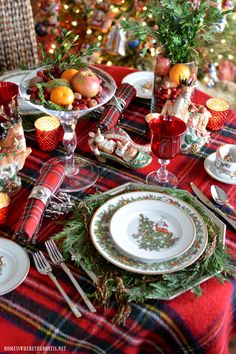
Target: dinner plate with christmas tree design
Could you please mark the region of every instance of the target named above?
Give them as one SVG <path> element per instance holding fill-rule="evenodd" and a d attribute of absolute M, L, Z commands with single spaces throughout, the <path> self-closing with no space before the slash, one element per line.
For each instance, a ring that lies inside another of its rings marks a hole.
<path fill-rule="evenodd" d="M 141 192 L 131 192 L 125 193 L 110 199 L 97 209 L 91 220 L 90 227 L 90 233 L 92 241 L 98 252 L 107 260 L 113 264 L 121 268 L 131 272 L 143 274 L 162 274 L 174 272 L 181 270 L 194 263 L 201 256 L 205 249 L 208 241 L 208 234 L 206 226 L 202 217 L 192 206 L 178 198 L 160 192 L 139 191 Z M 110 232 L 110 225 L 113 215 L 122 207 L 132 202 L 151 200 L 164 202 L 175 206 L 186 213 L 193 221 L 196 231 L 193 243 L 185 252 L 175 257 L 154 262 L 143 262 L 139 260 L 135 260 L 122 254 L 113 241 Z"/>
<path fill-rule="evenodd" d="M 153 262 L 171 259 L 180 255 L 188 249 L 193 244 L 196 233 L 196 229 L 192 219 L 184 210 L 175 205 L 159 200 L 139 200 L 126 204 L 115 212 L 111 219 L 110 226 L 110 232 L 112 240 L 122 254 L 135 260 L 146 262 Z"/>

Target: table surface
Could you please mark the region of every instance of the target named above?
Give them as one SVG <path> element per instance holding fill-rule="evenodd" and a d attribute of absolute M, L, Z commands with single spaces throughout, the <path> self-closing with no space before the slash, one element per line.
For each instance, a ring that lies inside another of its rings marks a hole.
<path fill-rule="evenodd" d="M 116 325 L 111 322 L 116 310 L 115 301 L 111 302 L 109 309 L 99 308 L 96 313 L 90 313 L 64 272 L 59 268 L 55 268 L 55 273 L 69 296 L 78 304 L 83 317 L 76 319 L 50 279 L 38 273 L 33 265 L 31 253 L 39 249 L 45 251 L 44 241 L 62 229 L 52 219 L 44 219 L 38 237 L 38 244 L 26 246 L 31 259 L 30 271 L 23 283 L 13 291 L 0 297 L 0 353 L 11 353 L 20 346 L 35 347 L 34 352 L 53 352 L 60 351 L 79 353 L 191 353 L 224 354 L 228 353 L 228 342 L 231 336 L 236 330 L 236 283 L 232 278 L 222 283 L 214 277 L 202 283 L 202 296 L 196 297 L 190 290 L 170 301 L 149 300 L 142 304 L 132 303 L 132 312 L 124 325 Z M 221 131 L 211 132 L 211 142 L 195 155 L 179 155 L 169 164 L 169 169 L 177 175 L 180 188 L 191 192 L 189 183 L 193 181 L 210 198 L 210 185 L 215 184 L 221 186 L 230 194 L 232 198 L 236 198 L 236 186 L 221 183 L 211 178 L 204 169 L 204 158 L 216 150 L 221 143 L 234 143 L 236 136 L 236 112 L 230 111 L 227 123 Z M 132 170 L 110 160 L 105 163 L 97 161 L 87 144 L 88 132 L 92 130 L 98 122 L 91 118 L 87 118 L 80 121 L 77 126 L 78 134 L 78 144 L 76 153 L 94 161 L 99 168 L 100 176 L 96 184 L 85 191 L 75 194 L 80 199 L 98 191 L 103 192 L 127 182 L 145 182 L 145 174 L 157 168 L 156 158 L 147 168 Z M 20 173 L 22 180 L 22 189 L 12 198 L 7 223 L 0 229 L 0 237 L 10 238 L 25 202 L 39 174 L 40 166 L 51 157 L 64 153 L 61 144 L 56 151 L 49 153 L 39 150 L 34 133 L 26 133 L 27 145 L 33 149 Z M 125 111 L 119 123 L 137 143 L 147 143 L 144 118 L 150 111 L 150 100 L 136 98 Z M 89 293 L 93 288 L 92 282 L 80 267 L 76 267 L 70 260 L 67 264 L 85 291 Z M 133 70 L 121 67 L 102 67 L 114 77 L 119 87 L 123 77 Z M 226 235 L 226 244 L 232 251 L 236 250 L 235 234 L 231 228 L 227 226 Z M 197 90 L 194 97 L 194 102 L 204 104 L 208 96 Z M 62 216 L 57 220 L 63 220 Z"/>

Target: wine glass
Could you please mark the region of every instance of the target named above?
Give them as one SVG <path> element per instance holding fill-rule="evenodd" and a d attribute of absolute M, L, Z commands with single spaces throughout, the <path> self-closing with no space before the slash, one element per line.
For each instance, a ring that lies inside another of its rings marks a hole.
<path fill-rule="evenodd" d="M 157 184 L 164 187 L 176 187 L 178 183 L 177 177 L 172 173 L 167 170 L 167 166 L 172 158 L 173 159 L 180 151 L 180 145 L 181 137 L 185 132 L 187 127 L 184 121 L 174 116 L 166 115 L 159 115 L 155 114 L 155 116 L 149 122 L 151 133 L 151 147 L 152 151 L 157 158 L 161 166 L 157 171 L 154 171 L 148 174 L 145 181 L 149 184 Z"/>
<path fill-rule="evenodd" d="M 65 178 L 60 190 L 66 192 L 75 192 L 83 190 L 93 185 L 98 180 L 98 171 L 95 165 L 87 160 L 74 155 L 77 144 L 76 130 L 76 124 L 78 119 L 109 101 L 114 95 L 116 88 L 115 82 L 111 76 L 102 70 L 93 66 L 88 67 L 94 72 L 101 82 L 102 89 L 100 102 L 96 106 L 82 110 L 52 110 L 47 108 L 42 105 L 36 104 L 30 101 L 30 96 L 26 93 L 29 86 L 29 81 L 36 76 L 37 72 L 46 69 L 44 68 L 40 68 L 32 71 L 24 77 L 20 85 L 20 94 L 23 99 L 24 100 L 35 108 L 49 115 L 59 117 L 64 132 L 63 139 L 63 144 L 66 151 L 65 156 L 55 157 L 46 162 L 43 167 L 50 165 L 61 164 L 65 167 Z"/>

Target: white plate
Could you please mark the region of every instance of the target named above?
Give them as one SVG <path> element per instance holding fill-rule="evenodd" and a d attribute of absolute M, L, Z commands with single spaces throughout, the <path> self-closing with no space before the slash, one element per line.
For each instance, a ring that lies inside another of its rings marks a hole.
<path fill-rule="evenodd" d="M 3 264 L 0 269 L 0 295 L 3 295 L 13 290 L 23 282 L 27 275 L 29 270 L 30 265 L 30 261 L 28 256 L 24 249 L 16 243 L 8 239 L 0 238 L 0 254 L 1 260 Z"/>
<path fill-rule="evenodd" d="M 216 180 L 221 182 L 227 184 L 233 185 L 236 184 L 236 178 L 230 179 L 226 179 L 222 177 L 219 177 L 216 173 L 215 163 L 216 153 L 211 153 L 206 159 L 205 157 L 204 163 L 204 167 L 206 171 L 210 176 Z"/>
<path fill-rule="evenodd" d="M 193 207 L 179 199 L 162 193 L 146 191 L 148 192 L 133 192 L 125 193 L 110 199 L 97 209 L 92 218 L 90 225 L 90 233 L 93 244 L 101 255 L 110 262 L 119 267 L 128 271 L 143 274 L 161 274 L 175 272 L 185 268 L 196 261 L 204 251 L 208 240 L 208 235 L 206 226 L 203 219 L 197 211 Z M 111 217 L 118 209 L 130 202 L 138 201 L 139 200 L 154 200 L 163 201 L 175 205 L 185 211 L 192 219 L 196 228 L 196 237 L 191 247 L 181 255 L 169 260 L 165 260 L 152 263 L 146 263 L 133 260 L 121 254 L 117 249 L 111 238 L 110 232 L 109 230 Z"/>
<path fill-rule="evenodd" d="M 131 73 L 123 78 L 122 83 L 128 83 L 133 86 L 134 86 L 137 92 L 137 97 L 148 99 L 151 99 L 152 95 L 152 91 L 154 79 L 154 73 L 152 72 L 146 71 L 143 71 L 139 72 Z M 148 83 L 152 83 L 152 88 L 147 90 L 144 85 Z"/>
<path fill-rule="evenodd" d="M 187 213 L 177 206 L 162 201 L 154 200 L 142 200 L 131 202 L 117 210 L 111 218 L 110 227 L 111 237 L 121 253 L 131 258 L 144 262 L 152 262 L 171 259 L 178 256 L 189 249 L 195 239 L 196 229 L 194 223 Z"/>
<path fill-rule="evenodd" d="M 16 71 L 11 71 L 4 74 L 5 75 L 0 76 L 0 81 L 12 82 L 18 85 L 19 86 L 21 82 L 21 80 L 31 71 L 27 70 L 14 70 Z M 19 108 L 20 112 L 25 111 L 31 111 L 35 112 L 35 109 L 32 110 L 32 107 L 26 102 L 24 102 L 19 96 Z M 37 113 L 40 111 L 36 111 Z"/>

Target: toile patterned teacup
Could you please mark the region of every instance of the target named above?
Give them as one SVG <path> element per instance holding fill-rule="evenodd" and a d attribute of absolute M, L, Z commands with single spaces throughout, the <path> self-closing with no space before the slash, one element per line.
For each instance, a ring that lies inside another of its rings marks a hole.
<path fill-rule="evenodd" d="M 216 173 L 219 177 L 230 180 L 231 179 L 236 179 L 236 145 L 232 144 L 222 144 L 216 151 L 215 167 Z"/>

